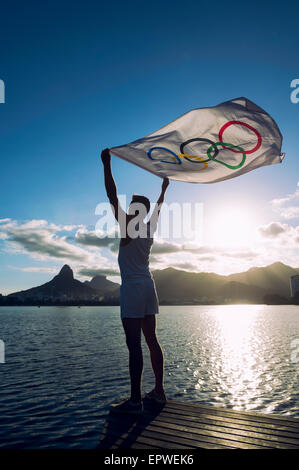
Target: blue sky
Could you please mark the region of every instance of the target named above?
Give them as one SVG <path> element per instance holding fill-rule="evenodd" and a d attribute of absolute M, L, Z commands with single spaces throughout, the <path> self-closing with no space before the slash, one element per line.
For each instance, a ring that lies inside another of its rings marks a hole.
<path fill-rule="evenodd" d="M 97 217 L 94 213 L 96 205 L 106 199 L 99 156 L 101 149 L 126 143 L 149 134 L 192 108 L 214 105 L 239 96 L 246 96 L 270 113 L 278 124 L 284 137 L 283 151 L 287 154 L 283 164 L 262 168 L 241 177 L 213 185 L 200 185 L 172 182 L 167 194 L 168 202 L 203 202 L 207 232 L 211 234 L 224 208 L 236 204 L 236 208 L 246 214 L 263 236 L 257 247 L 249 240 L 245 251 L 254 251 L 255 255 L 232 265 L 224 253 L 206 255 L 206 259 L 198 257 L 193 268 L 199 271 L 207 270 L 225 273 L 227 264 L 236 271 L 278 260 L 299 266 L 297 235 L 298 215 L 294 207 L 298 206 L 298 143 L 299 106 L 290 102 L 290 81 L 299 77 L 298 62 L 298 7 L 295 2 L 202 2 L 152 1 L 146 5 L 136 1 L 126 2 L 43 2 L 30 1 L 26 2 L 11 2 L 1 7 L 0 28 L 0 77 L 6 84 L 6 104 L 0 104 L 0 156 L 1 160 L 0 219 L 11 219 L 0 224 L 0 292 L 8 292 L 45 282 L 65 261 L 73 266 L 78 276 L 86 269 L 115 270 L 115 250 L 77 243 L 76 232 L 93 230 Z M 112 163 L 120 194 L 142 193 L 154 199 L 158 196 L 161 179 L 113 156 Z M 179 248 L 156 259 L 152 267 L 183 266 L 190 254 L 182 253 Z M 52 250 L 37 246 L 48 242 L 54 246 Z M 34 236 L 36 243 L 28 243 Z"/>

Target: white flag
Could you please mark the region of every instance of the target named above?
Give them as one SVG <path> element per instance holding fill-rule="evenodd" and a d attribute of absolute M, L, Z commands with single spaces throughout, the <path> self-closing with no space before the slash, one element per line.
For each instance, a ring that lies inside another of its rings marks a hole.
<path fill-rule="evenodd" d="M 198 108 L 190 111 L 153 133 L 126 145 L 110 148 L 111 153 L 125 160 L 135 164 L 161 177 L 168 177 L 173 180 L 197 183 L 212 183 L 235 177 L 262 166 L 279 163 L 283 160 L 284 156 L 281 152 L 282 136 L 277 125 L 268 113 L 246 98 L 242 97 L 207 108 Z"/>

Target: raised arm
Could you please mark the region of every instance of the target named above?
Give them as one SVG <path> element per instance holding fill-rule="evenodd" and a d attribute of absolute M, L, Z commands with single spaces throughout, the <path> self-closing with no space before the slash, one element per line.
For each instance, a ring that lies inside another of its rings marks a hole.
<path fill-rule="evenodd" d="M 114 213 L 116 220 L 120 223 L 121 216 L 126 217 L 126 213 L 122 209 L 118 199 L 116 185 L 112 174 L 111 167 L 111 158 L 108 147 L 102 151 L 101 155 L 102 163 L 103 161 L 104 170 L 105 186 L 107 195 L 110 202 L 113 207 Z"/>
<path fill-rule="evenodd" d="M 164 201 L 165 193 L 167 188 L 169 184 L 169 179 L 164 177 L 162 185 L 161 193 L 154 208 L 152 215 L 149 222 L 151 229 L 151 233 L 153 234 L 156 230 L 158 222 L 158 220 L 161 208 Z"/>

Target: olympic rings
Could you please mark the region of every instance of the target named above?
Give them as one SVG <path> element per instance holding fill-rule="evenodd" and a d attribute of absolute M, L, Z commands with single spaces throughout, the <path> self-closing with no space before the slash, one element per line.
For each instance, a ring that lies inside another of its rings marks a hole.
<path fill-rule="evenodd" d="M 190 143 L 196 141 L 201 141 L 206 142 L 213 146 L 215 152 L 214 154 L 214 158 L 218 155 L 219 151 L 218 149 L 212 141 L 208 139 L 200 138 L 194 138 L 186 141 L 180 145 L 180 150 L 181 154 L 184 154 L 184 158 L 187 160 L 192 161 L 188 158 L 190 157 L 185 156 L 184 151 L 184 147 Z M 203 162 L 207 162 L 211 159 L 207 158 L 209 159 L 203 160 Z M 197 161 L 196 163 L 198 163 Z"/>
<path fill-rule="evenodd" d="M 182 164 L 181 160 L 180 159 L 175 153 L 168 149 L 164 147 L 152 147 L 148 152 L 148 157 L 153 160 L 157 160 L 152 157 L 151 154 L 153 150 L 158 150 L 156 149 L 164 150 L 172 154 L 174 158 L 175 161 L 174 162 L 162 160 L 158 160 L 158 161 L 169 164 Z"/>
<path fill-rule="evenodd" d="M 258 142 L 256 146 L 252 149 L 247 151 L 243 151 L 243 153 L 248 154 L 249 154 L 253 153 L 259 149 L 262 143 L 262 138 L 258 131 L 248 124 L 244 122 L 240 121 L 230 121 L 223 125 L 219 132 L 219 141 L 223 143 L 223 132 L 230 126 L 234 124 L 237 124 L 242 125 L 253 131 L 256 135 L 258 139 Z M 238 153 L 240 151 L 238 151 L 231 149 L 232 152 Z M 224 144 L 222 148 L 225 148 Z"/>
<path fill-rule="evenodd" d="M 153 147 L 146 153 L 151 160 L 162 162 L 168 164 L 182 164 L 181 157 L 190 162 L 198 164 L 199 163 L 203 164 L 203 167 L 199 169 L 202 170 L 208 168 L 208 161 L 214 161 L 223 165 L 232 170 L 238 169 L 242 167 L 246 160 L 246 156 L 255 152 L 262 146 L 262 138 L 259 132 L 250 125 L 241 121 L 229 121 L 221 127 L 218 135 L 219 139 L 219 142 L 214 142 L 205 138 L 193 138 L 183 142 L 180 146 L 180 154 L 177 154 L 171 150 L 165 147 Z M 253 131 L 257 137 L 258 141 L 255 147 L 250 150 L 245 151 L 241 146 L 223 142 L 223 134 L 226 129 L 233 124 L 239 124 Z M 184 153 L 184 147 L 190 143 L 196 141 L 205 142 L 211 145 L 207 150 L 207 160 L 201 157 L 190 155 Z M 241 153 L 243 154 L 241 162 L 237 165 L 231 165 L 216 158 L 219 152 L 218 146 L 222 146 L 223 149 L 229 150 L 235 153 Z M 153 158 L 151 153 L 155 150 L 164 150 L 170 153 L 172 161 L 162 160 L 158 158 Z M 211 155 L 212 149 L 213 149 L 215 154 Z"/>
<path fill-rule="evenodd" d="M 179 159 L 180 158 L 184 158 L 189 161 L 193 163 L 193 161 L 190 159 L 200 160 L 198 161 L 194 161 L 195 164 L 196 163 L 203 163 L 203 168 L 199 169 L 202 170 L 203 170 L 207 168 L 208 167 L 208 163 L 206 162 L 209 160 L 204 160 L 202 157 L 192 156 L 184 154 L 178 154 Z"/>
<path fill-rule="evenodd" d="M 210 155 L 210 150 L 212 146 L 207 150 L 207 154 L 210 160 L 216 161 L 216 162 L 221 164 L 231 169 L 237 169 L 242 167 L 245 162 L 246 158 L 245 150 L 240 147 L 232 144 L 219 142 L 217 142 L 213 145 L 220 145 L 229 147 L 230 151 L 232 147 L 238 149 L 238 152 L 243 152 L 243 155 L 242 160 L 240 163 L 240 164 L 233 166 L 234 165 L 230 165 L 222 161 L 216 159 Z"/>

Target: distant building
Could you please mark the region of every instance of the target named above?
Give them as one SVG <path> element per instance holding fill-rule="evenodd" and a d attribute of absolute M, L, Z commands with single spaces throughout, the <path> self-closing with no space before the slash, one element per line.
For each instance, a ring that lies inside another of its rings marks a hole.
<path fill-rule="evenodd" d="M 299 294 L 299 275 L 293 275 L 295 276 L 291 276 L 290 280 L 291 286 L 291 297 L 295 297 L 296 293 Z"/>

